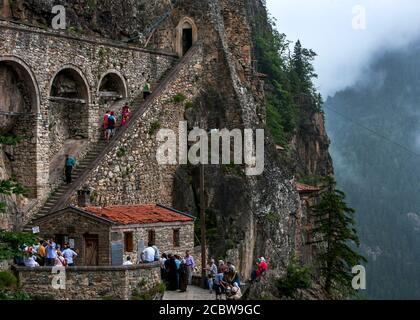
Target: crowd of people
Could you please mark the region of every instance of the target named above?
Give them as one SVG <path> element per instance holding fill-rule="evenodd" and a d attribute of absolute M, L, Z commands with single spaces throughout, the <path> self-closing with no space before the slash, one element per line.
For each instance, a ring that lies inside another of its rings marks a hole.
<path fill-rule="evenodd" d="M 168 290 L 173 291 L 186 292 L 188 285 L 192 285 L 192 278 L 194 270 L 196 266 L 193 256 L 191 255 L 189 251 L 186 251 L 185 256 L 181 257 L 180 255 L 167 254 L 163 253 L 160 259 L 161 269 L 161 274 L 162 280 L 166 283 Z"/>
<path fill-rule="evenodd" d="M 118 119 L 116 113 L 112 111 L 108 110 L 104 116 L 103 122 L 104 136 L 105 140 L 109 142 L 112 137 L 115 136 Z M 131 112 L 131 110 L 128 104 L 126 103 L 123 107 L 121 111 L 121 115 L 120 126 L 122 127 L 126 125 L 129 119 Z"/>
<path fill-rule="evenodd" d="M 69 243 L 65 243 L 63 249 L 58 245 L 53 238 L 46 240 L 40 240 L 38 244 L 30 245 L 22 247 L 22 249 L 25 254 L 22 258 L 17 257 L 15 262 L 19 265 L 28 267 L 33 268 L 43 266 L 66 266 L 70 267 L 74 266 L 74 260 L 77 258 L 78 254 L 71 248 Z"/>

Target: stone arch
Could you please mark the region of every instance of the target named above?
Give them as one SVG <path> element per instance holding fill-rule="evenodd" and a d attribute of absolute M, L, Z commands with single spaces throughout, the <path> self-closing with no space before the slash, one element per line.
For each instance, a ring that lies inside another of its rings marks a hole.
<path fill-rule="evenodd" d="M 108 97 L 113 98 L 124 99 L 128 98 L 128 90 L 127 83 L 125 77 L 118 71 L 113 69 L 109 70 L 101 76 L 98 86 L 98 96 L 102 98 L 106 98 Z"/>
<path fill-rule="evenodd" d="M 175 50 L 177 54 L 181 57 L 187 52 L 198 39 L 198 29 L 193 19 L 189 17 L 183 17 L 176 28 L 175 37 Z"/>
<path fill-rule="evenodd" d="M 61 98 L 66 99 L 81 100 L 85 101 L 79 101 L 90 106 L 91 103 L 91 95 L 89 83 L 86 77 L 82 71 L 77 67 L 73 65 L 65 65 L 58 70 L 54 75 L 51 80 L 50 85 L 50 99 Z M 67 88 L 59 88 L 59 83 L 68 80 L 69 80 Z M 74 84 L 70 84 L 71 81 Z"/>
<path fill-rule="evenodd" d="M 29 190 L 28 197 L 35 197 L 37 192 L 37 117 L 40 112 L 40 107 L 41 101 L 39 87 L 34 74 L 30 67 L 21 59 L 15 56 L 0 56 L 0 134 L 10 134 L 22 138 L 21 142 L 14 146 L 2 146 L 0 150 L 0 158 L 1 162 L 4 167 L 4 178 L 9 178 L 15 176 L 19 182 Z"/>
<path fill-rule="evenodd" d="M 62 168 L 66 154 L 70 154 L 76 157 L 79 157 L 88 144 L 90 135 L 90 122 L 91 92 L 88 80 L 81 70 L 73 65 L 65 65 L 60 68 L 50 80 L 50 88 L 48 114 L 48 125 L 49 135 L 48 156 L 50 160 L 50 170 L 49 174 L 50 184 L 54 185 L 62 180 Z"/>

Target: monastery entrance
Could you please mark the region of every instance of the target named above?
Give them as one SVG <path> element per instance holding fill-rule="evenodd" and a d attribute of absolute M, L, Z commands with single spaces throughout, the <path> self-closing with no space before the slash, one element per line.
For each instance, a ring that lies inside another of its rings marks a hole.
<path fill-rule="evenodd" d="M 176 51 L 180 57 L 185 55 L 198 39 L 198 31 L 196 26 L 194 20 L 188 17 L 184 17 L 176 28 L 176 34 L 175 47 Z"/>

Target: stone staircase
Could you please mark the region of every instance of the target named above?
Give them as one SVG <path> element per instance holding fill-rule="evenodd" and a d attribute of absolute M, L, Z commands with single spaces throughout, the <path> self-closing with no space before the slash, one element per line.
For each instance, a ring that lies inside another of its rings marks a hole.
<path fill-rule="evenodd" d="M 161 81 L 146 101 L 143 101 L 142 96 L 135 97 L 131 104 L 133 108 L 132 114 L 127 124 L 118 130 L 114 138 L 108 144 L 105 140 L 100 140 L 78 165 L 73 172 L 73 183 L 69 185 L 63 183 L 47 200 L 43 207 L 31 219 L 24 229 L 25 232 L 31 232 L 35 220 L 41 218 L 50 213 L 64 208 L 72 196 L 81 188 L 91 172 L 117 144 L 128 130 L 130 130 L 135 124 L 137 119 L 140 118 L 152 103 L 170 83 L 174 81 L 182 67 L 187 63 L 197 50 L 199 44 L 195 44 L 188 52 L 175 66 L 162 76 Z"/>

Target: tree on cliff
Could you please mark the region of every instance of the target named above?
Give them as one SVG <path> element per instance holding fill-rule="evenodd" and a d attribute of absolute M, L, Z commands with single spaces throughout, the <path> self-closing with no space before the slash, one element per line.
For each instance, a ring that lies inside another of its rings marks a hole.
<path fill-rule="evenodd" d="M 313 232 L 315 238 L 320 245 L 320 251 L 317 257 L 317 263 L 324 281 L 324 289 L 330 296 L 343 295 L 347 295 L 351 293 L 351 284 L 353 276 L 351 270 L 354 266 L 358 265 L 362 262 L 366 262 L 366 259 L 354 250 L 352 246 L 356 245 L 358 248 L 360 244 L 357 232 L 354 227 L 355 222 L 354 217 L 355 211 L 347 206 L 344 193 L 335 189 L 335 181 L 331 178 L 327 178 L 326 192 L 322 196 L 320 202 L 312 208 L 314 220 L 314 227 Z"/>
<path fill-rule="evenodd" d="M 292 92 L 295 94 L 314 94 L 315 92 L 313 85 L 313 79 L 319 77 L 316 73 L 313 64 L 314 59 L 317 55 L 313 50 L 307 49 L 302 47 L 300 40 L 298 40 L 295 45 L 293 54 L 290 61 L 289 78 L 290 79 Z"/>

